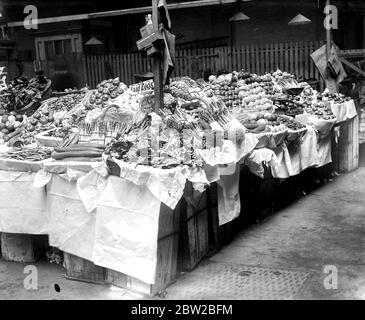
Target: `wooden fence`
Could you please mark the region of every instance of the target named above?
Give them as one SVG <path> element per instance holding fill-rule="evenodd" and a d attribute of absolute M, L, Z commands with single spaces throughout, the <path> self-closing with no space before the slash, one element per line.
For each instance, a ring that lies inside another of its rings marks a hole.
<path fill-rule="evenodd" d="M 320 79 L 319 73 L 309 55 L 325 43 L 322 41 L 308 42 L 281 43 L 235 47 L 222 47 L 190 49 L 176 49 L 176 64 L 173 76 L 189 76 L 195 79 L 202 77 L 204 71 L 209 72 L 216 72 L 222 70 L 230 71 L 243 69 L 252 73 L 263 74 L 269 71 L 274 71 L 278 68 L 285 71 L 301 76 L 305 79 Z M 89 86 L 94 87 L 104 79 L 106 79 L 119 76 L 121 80 L 127 84 L 135 83 L 134 76 L 136 74 L 151 71 L 151 60 L 142 53 L 131 53 L 129 54 L 106 55 L 100 56 L 85 56 L 83 60 L 85 73 L 84 78 Z"/>

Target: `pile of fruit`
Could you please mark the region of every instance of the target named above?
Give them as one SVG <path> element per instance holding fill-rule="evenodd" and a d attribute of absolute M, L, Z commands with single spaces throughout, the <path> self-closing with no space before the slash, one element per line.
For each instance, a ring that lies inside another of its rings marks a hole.
<path fill-rule="evenodd" d="M 319 102 L 313 102 L 312 104 L 306 105 L 304 109 L 305 113 L 316 116 L 317 117 L 324 120 L 335 120 L 336 118 L 332 111 L 331 107 L 329 102 L 321 102 L 317 101 Z"/>
<path fill-rule="evenodd" d="M 278 116 L 272 113 L 266 112 L 260 112 L 256 113 L 250 113 L 245 119 L 241 119 L 241 123 L 247 128 L 249 132 L 253 133 L 268 132 L 278 132 L 282 131 L 286 129 L 278 120 Z"/>
<path fill-rule="evenodd" d="M 300 97 L 287 96 L 285 99 L 277 99 L 274 104 L 275 106 L 276 111 L 275 112 L 279 114 L 284 114 L 286 115 L 295 117 L 296 115 L 301 114 L 304 112 L 304 107 L 307 105 L 301 101 Z"/>
<path fill-rule="evenodd" d="M 79 93 L 71 93 L 55 98 L 51 98 L 47 100 L 44 101 L 42 109 L 46 109 L 51 112 L 54 112 L 69 111 L 73 108 L 78 104 L 82 102 L 83 98 L 85 97 L 86 91 L 82 91 Z"/>
<path fill-rule="evenodd" d="M 209 79 L 214 94 L 218 97 L 229 107 L 255 108 L 264 110 L 272 108 L 273 105 L 270 96 L 274 91 L 270 75 L 266 75 L 262 77 L 242 71 L 240 72 L 234 71 L 231 73 L 217 77 L 212 75 Z"/>
<path fill-rule="evenodd" d="M 245 84 L 239 87 L 239 98 L 242 99 L 242 105 L 249 108 L 255 108 L 265 110 L 269 109 L 273 107 L 273 103 L 271 99 L 267 96 L 265 89 L 256 82 L 249 84 Z"/>
<path fill-rule="evenodd" d="M 101 83 L 97 85 L 96 90 L 93 91 L 89 98 L 88 102 L 86 104 L 86 109 L 89 110 L 96 108 L 107 108 L 109 100 L 113 100 L 124 93 L 127 87 L 124 83 L 120 82 L 119 78 L 114 78 L 116 79 L 111 79 L 102 81 Z"/>
<path fill-rule="evenodd" d="M 284 125 L 289 129 L 293 131 L 297 131 L 305 128 L 305 126 L 292 118 L 287 116 L 280 116 L 279 114 L 278 118 L 277 118 L 280 123 Z"/>
<path fill-rule="evenodd" d="M 351 100 L 351 98 L 339 93 L 334 93 L 325 92 L 321 93 L 318 93 L 317 96 L 317 101 L 321 101 L 325 102 L 332 101 L 336 104 L 339 104 L 347 102 Z"/>
<path fill-rule="evenodd" d="M 21 133 L 21 130 L 26 118 L 26 117 L 14 111 L 7 113 L 4 109 L 0 109 L 0 141 L 1 139 L 5 142 L 7 142 L 12 138 Z"/>

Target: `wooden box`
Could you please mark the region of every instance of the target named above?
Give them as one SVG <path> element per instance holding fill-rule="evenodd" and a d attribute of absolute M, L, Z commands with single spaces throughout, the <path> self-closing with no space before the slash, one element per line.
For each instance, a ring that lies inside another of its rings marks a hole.
<path fill-rule="evenodd" d="M 350 172 L 357 169 L 359 164 L 359 119 L 357 115 L 355 118 L 351 119 L 340 125 L 340 135 L 338 145 L 339 167 L 339 173 L 345 173 Z"/>
<path fill-rule="evenodd" d="M 71 280 L 75 280 L 85 282 L 99 284 L 105 284 L 106 273 L 106 269 L 102 267 L 96 265 L 90 261 L 87 260 L 68 253 L 64 252 L 64 267 L 66 271 L 66 278 Z"/>
<path fill-rule="evenodd" d="M 180 219 L 179 253 L 178 264 L 178 271 L 190 271 L 209 253 L 209 214 L 207 190 L 201 194 L 194 194 L 194 190 L 192 184 L 188 182 L 185 189 L 184 196 L 182 200 L 182 207 Z"/>
<path fill-rule="evenodd" d="M 160 209 L 158 238 L 157 261 L 155 284 L 149 284 L 125 274 L 109 269 L 107 269 L 106 276 L 106 282 L 119 287 L 126 288 L 151 297 L 165 290 L 169 284 L 176 279 L 177 275 L 178 240 L 179 236 L 179 229 L 181 205 L 181 200 L 174 211 L 162 203 Z"/>
<path fill-rule="evenodd" d="M 2 257 L 7 261 L 19 262 L 28 263 L 32 263 L 43 257 L 45 253 L 48 243 L 47 236 L 43 235 L 16 234 L 14 233 L 1 233 L 1 249 Z"/>

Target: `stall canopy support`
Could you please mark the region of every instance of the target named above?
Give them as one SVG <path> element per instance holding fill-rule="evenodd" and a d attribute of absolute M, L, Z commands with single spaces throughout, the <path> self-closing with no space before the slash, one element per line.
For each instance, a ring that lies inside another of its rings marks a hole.
<path fill-rule="evenodd" d="M 158 53 L 153 56 L 153 61 L 154 83 L 154 94 L 155 100 L 154 111 L 157 113 L 163 105 L 163 76 L 162 61 L 163 49 L 161 49 L 161 53 Z M 152 18 L 153 26 L 154 30 L 159 30 L 159 15 L 158 8 L 159 0 L 152 0 Z"/>

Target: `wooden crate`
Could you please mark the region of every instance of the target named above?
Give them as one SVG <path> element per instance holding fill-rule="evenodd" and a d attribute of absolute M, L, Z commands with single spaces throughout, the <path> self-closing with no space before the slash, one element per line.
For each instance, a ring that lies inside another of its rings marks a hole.
<path fill-rule="evenodd" d="M 357 169 L 359 164 L 359 120 L 357 115 L 354 119 L 349 120 L 344 123 L 340 125 L 341 130 L 339 140 L 338 146 L 339 160 L 339 173 L 345 173 L 350 172 Z"/>
<path fill-rule="evenodd" d="M 180 219 L 179 253 L 178 264 L 178 271 L 190 271 L 209 253 L 209 224 L 208 220 L 209 216 L 209 212 L 207 200 L 208 190 L 199 195 L 194 194 L 194 190 L 192 184 L 188 182 L 185 189 Z"/>
<path fill-rule="evenodd" d="M 174 211 L 162 203 L 160 209 L 158 238 L 157 261 L 155 284 L 149 284 L 125 274 L 109 269 L 107 269 L 106 276 L 106 282 L 116 286 L 129 289 L 151 297 L 163 291 L 176 279 L 177 275 L 178 242 L 179 234 L 179 229 L 181 206 L 181 200 Z"/>
<path fill-rule="evenodd" d="M 28 263 L 32 263 L 43 257 L 45 253 L 46 249 L 48 245 L 48 240 L 47 236 L 43 235 L 16 234 L 13 233 L 1 233 L 1 253 L 4 260 L 8 261 Z"/>
<path fill-rule="evenodd" d="M 105 284 L 106 276 L 106 269 L 102 267 L 96 265 L 90 261 L 87 260 L 68 253 L 64 252 L 64 266 L 66 271 L 65 275 L 67 279 L 74 280 L 91 283 L 100 284 Z"/>

